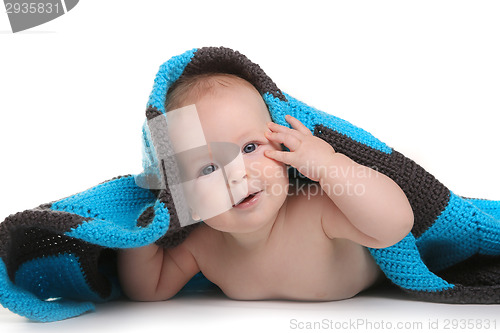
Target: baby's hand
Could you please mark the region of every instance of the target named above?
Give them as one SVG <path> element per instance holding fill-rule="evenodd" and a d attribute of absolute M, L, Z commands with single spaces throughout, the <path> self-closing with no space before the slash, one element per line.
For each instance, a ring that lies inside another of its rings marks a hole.
<path fill-rule="evenodd" d="M 300 173 L 314 181 L 319 181 L 321 177 L 325 174 L 332 158 L 335 152 L 332 146 L 323 140 L 313 135 L 310 130 L 297 119 L 287 114 L 284 119 L 294 128 L 291 129 L 281 125 L 271 122 L 267 124 L 271 132 L 266 132 L 266 137 L 271 141 L 284 144 L 291 152 L 281 151 L 274 151 L 270 150 L 264 152 L 266 156 L 275 160 L 295 167 Z"/>

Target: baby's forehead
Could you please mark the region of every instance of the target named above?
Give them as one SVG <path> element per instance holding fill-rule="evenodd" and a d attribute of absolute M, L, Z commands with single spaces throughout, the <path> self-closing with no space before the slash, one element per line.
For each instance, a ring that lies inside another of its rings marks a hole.
<path fill-rule="evenodd" d="M 215 95 L 223 89 L 232 88 L 250 90 L 257 94 L 261 98 L 260 94 L 253 84 L 236 75 L 224 73 L 202 73 L 204 74 L 182 76 L 170 87 L 166 96 L 165 108 L 167 111 L 179 107 L 183 105 L 190 104 L 200 99 L 206 95 Z"/>
<path fill-rule="evenodd" d="M 169 129 L 175 136 L 174 141 L 183 146 L 187 145 L 192 147 L 183 147 L 183 150 L 202 145 L 209 141 L 224 141 L 237 142 L 234 139 L 251 131 L 262 132 L 267 129 L 267 124 L 271 119 L 267 105 L 257 90 L 248 82 L 235 76 L 227 77 L 223 76 L 216 86 L 211 86 L 211 92 L 202 94 L 191 86 L 191 91 L 186 93 L 181 107 L 167 111 L 166 115 L 168 119 Z M 200 143 L 200 136 L 203 132 L 205 141 Z M 216 78 L 211 76 L 210 80 Z"/>

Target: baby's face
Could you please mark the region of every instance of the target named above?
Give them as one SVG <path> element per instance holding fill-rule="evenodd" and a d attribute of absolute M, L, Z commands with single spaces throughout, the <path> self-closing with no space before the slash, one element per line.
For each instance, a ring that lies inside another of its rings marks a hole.
<path fill-rule="evenodd" d="M 264 133 L 268 130 L 267 123 L 271 121 L 266 105 L 257 91 L 250 86 L 234 85 L 227 87 L 218 87 L 214 93 L 209 93 L 196 100 L 190 99 L 183 104 L 188 105 L 177 113 L 168 112 L 169 131 L 172 143 L 179 157 L 178 162 L 184 179 L 183 188 L 194 219 L 203 221 L 210 226 L 218 230 L 228 232 L 249 232 L 256 230 L 275 216 L 285 200 L 288 192 L 288 178 L 286 166 L 264 156 L 265 150 L 281 150 L 280 146 L 267 140 Z"/>

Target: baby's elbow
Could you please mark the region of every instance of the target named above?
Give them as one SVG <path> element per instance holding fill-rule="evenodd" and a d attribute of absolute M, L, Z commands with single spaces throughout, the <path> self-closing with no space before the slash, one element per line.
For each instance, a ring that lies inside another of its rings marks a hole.
<path fill-rule="evenodd" d="M 134 293 L 128 292 L 130 293 L 125 293 L 125 295 L 129 300 L 137 302 L 149 302 L 164 301 L 169 299 L 173 297 L 177 293 L 165 294 L 154 293 L 150 292 L 149 293 L 141 292 L 143 293 L 139 292 Z"/>
<path fill-rule="evenodd" d="M 385 240 L 380 242 L 378 248 L 383 248 L 391 246 L 397 243 L 407 236 L 411 231 L 413 227 L 414 223 L 414 216 L 413 211 L 410 207 L 406 209 L 400 209 L 393 214 L 390 225 L 390 229 L 388 237 L 385 238 Z"/>
<path fill-rule="evenodd" d="M 413 211 L 410 209 L 399 209 L 397 210 L 392 210 L 390 215 L 385 217 L 384 222 L 384 228 L 379 229 L 379 235 L 374 237 L 370 242 L 369 247 L 374 248 L 386 248 L 391 246 L 397 243 L 407 236 L 411 231 L 413 227 L 414 219 Z"/>
<path fill-rule="evenodd" d="M 391 211 L 392 219 L 391 218 L 392 223 L 391 224 L 394 231 L 396 240 L 394 244 L 398 242 L 408 235 L 411 231 L 413 227 L 414 223 L 414 217 L 413 210 L 407 196 L 402 189 L 398 187 L 398 194 L 394 196 L 392 204 L 393 203 Z"/>
<path fill-rule="evenodd" d="M 413 227 L 414 223 L 414 217 L 413 210 L 409 209 L 402 215 L 398 224 L 399 226 L 399 232 L 398 237 L 396 237 L 397 241 L 395 243 L 399 242 L 400 241 L 408 235 L 411 231 Z"/>
<path fill-rule="evenodd" d="M 145 283 L 142 283 L 138 285 L 127 284 L 129 285 L 122 285 L 122 289 L 124 294 L 129 300 L 139 302 L 151 302 L 168 300 L 177 294 L 177 290 L 170 288 L 159 288 L 159 285 L 153 283 L 149 284 Z"/>
<path fill-rule="evenodd" d="M 410 208 L 407 213 L 407 214 L 405 222 L 405 231 L 404 236 L 405 236 L 409 233 L 410 233 L 413 228 L 414 224 L 414 217 L 413 210 Z"/>
<path fill-rule="evenodd" d="M 410 204 L 406 199 L 405 203 L 400 209 L 396 223 L 399 227 L 400 233 L 401 238 L 399 240 L 403 239 L 409 233 L 410 233 L 414 225 L 414 214 Z"/>

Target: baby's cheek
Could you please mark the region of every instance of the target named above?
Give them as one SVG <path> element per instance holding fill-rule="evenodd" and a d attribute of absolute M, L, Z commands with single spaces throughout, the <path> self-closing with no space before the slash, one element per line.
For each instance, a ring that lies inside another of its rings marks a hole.
<path fill-rule="evenodd" d="M 194 180 L 193 193 L 199 194 L 206 195 L 206 193 L 212 193 L 217 192 L 222 190 L 227 192 L 227 189 L 224 177 L 222 172 L 217 171 L 207 176 L 198 178 L 199 179 Z"/>
<path fill-rule="evenodd" d="M 273 161 L 271 165 L 267 168 L 269 171 L 267 174 L 268 178 L 276 179 L 280 179 L 286 176 L 286 165 L 282 163 Z"/>
<path fill-rule="evenodd" d="M 196 205 L 199 205 L 206 201 L 217 201 L 222 199 L 222 198 L 226 199 L 228 196 L 227 187 L 223 176 L 221 172 L 203 177 L 198 178 L 188 182 L 183 183 L 184 194 L 187 196 L 188 201 Z"/>
<path fill-rule="evenodd" d="M 288 183 L 288 176 L 287 167 L 284 163 L 273 161 L 266 163 L 262 170 L 263 170 L 262 175 L 262 179 L 267 183 L 272 184 L 276 184 L 273 186 L 276 186 Z"/>

